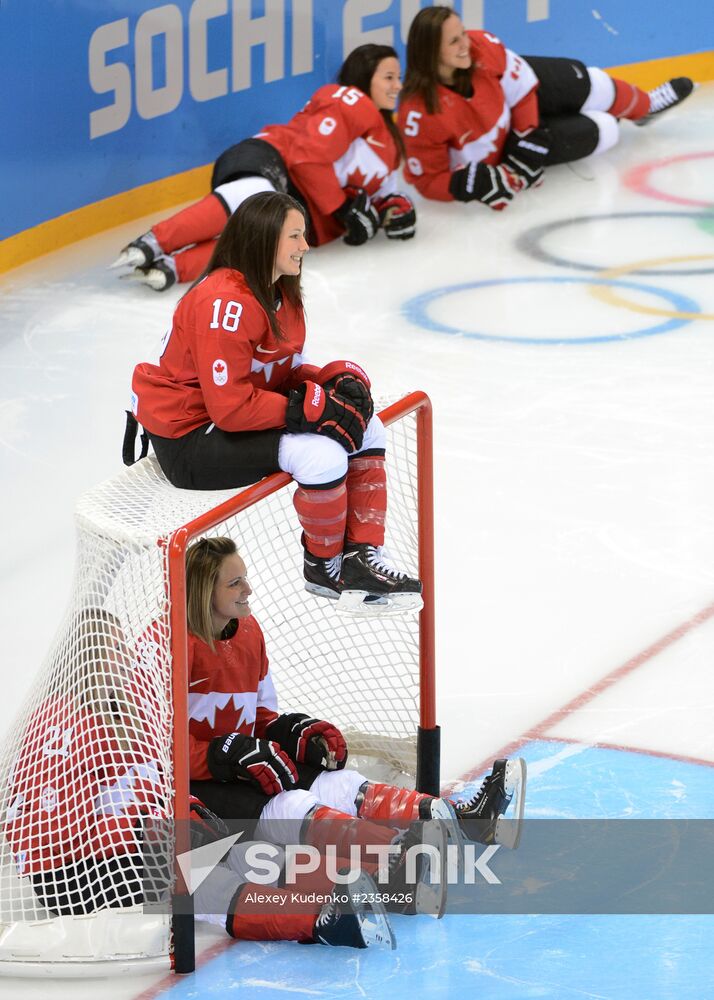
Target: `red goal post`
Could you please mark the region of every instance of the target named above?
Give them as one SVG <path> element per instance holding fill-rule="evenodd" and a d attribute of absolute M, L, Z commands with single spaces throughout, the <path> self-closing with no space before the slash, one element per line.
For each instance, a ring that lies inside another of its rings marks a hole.
<path fill-rule="evenodd" d="M 47 737 L 34 721 L 48 702 L 79 703 L 85 711 L 90 687 L 93 706 L 106 700 L 107 618 L 121 630 L 122 647 L 132 651 L 150 626 L 162 649 L 154 662 L 164 664 L 164 674 L 146 680 L 145 701 L 163 694 L 151 737 L 152 754 L 158 755 L 164 801 L 173 801 L 178 841 L 188 818 L 189 767 L 188 738 L 189 703 L 184 555 L 190 542 L 205 535 L 230 534 L 246 562 L 254 593 L 250 603 L 263 628 L 282 710 L 301 710 L 336 723 L 347 736 L 351 765 L 378 778 L 409 784 L 436 795 L 439 790 L 439 737 L 435 709 L 432 415 L 430 401 L 423 392 L 414 392 L 384 407 L 379 414 L 387 429 L 388 511 L 386 549 L 398 565 L 423 581 L 424 606 L 420 613 L 357 619 L 338 614 L 332 602 L 304 592 L 299 527 L 292 505 L 291 476 L 279 472 L 237 493 L 176 490 L 168 484 L 152 456 L 82 496 L 77 508 L 78 553 L 72 604 L 37 681 L 0 755 L 0 975 L 96 975 L 99 966 L 111 969 L 171 960 L 176 972 L 191 972 L 195 960 L 191 907 L 176 906 L 172 923 L 144 913 L 141 906 L 112 910 L 97 897 L 97 911 L 81 917 L 53 915 L 33 893 L 31 866 L 23 872 L 6 817 L 17 816 L 23 747 Z M 87 618 L 102 617 L 97 636 L 87 640 Z M 140 770 L 143 756 L 132 749 L 125 764 Z M 178 896 L 184 891 L 178 874 Z"/>

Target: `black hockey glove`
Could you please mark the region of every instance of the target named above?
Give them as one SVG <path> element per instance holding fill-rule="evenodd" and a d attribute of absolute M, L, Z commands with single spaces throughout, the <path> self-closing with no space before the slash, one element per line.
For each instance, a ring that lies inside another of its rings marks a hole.
<path fill-rule="evenodd" d="M 346 235 L 342 238 L 346 244 L 354 246 L 363 244 L 375 236 L 380 224 L 379 214 L 372 204 L 368 195 L 363 189 L 356 189 L 355 197 L 347 198 L 343 205 L 333 213 L 335 217 L 346 230 Z"/>
<path fill-rule="evenodd" d="M 543 171 L 545 161 L 550 151 L 550 132 L 544 128 L 536 128 L 525 135 L 512 130 L 508 135 L 503 149 L 502 160 L 503 164 L 523 179 L 526 188 L 542 183 Z"/>
<path fill-rule="evenodd" d="M 192 795 L 189 797 L 190 813 L 190 832 L 191 848 L 194 849 L 230 836 L 230 830 L 225 821 L 211 811 L 200 799 Z"/>
<path fill-rule="evenodd" d="M 286 420 L 286 428 L 289 433 L 314 433 L 326 436 L 340 443 L 349 454 L 361 448 L 366 425 L 366 420 L 359 410 L 345 398 L 326 390 L 315 382 L 307 381 L 289 393 Z"/>
<path fill-rule="evenodd" d="M 293 762 L 281 748 L 278 743 L 265 739 L 260 739 L 234 732 L 214 739 L 210 741 L 207 757 L 207 764 L 212 776 L 219 781 L 233 781 L 239 779 L 248 779 L 270 797 L 284 790 L 289 790 L 296 784 L 298 776 Z"/>
<path fill-rule="evenodd" d="M 302 713 L 282 714 L 266 728 L 266 735 L 280 743 L 294 760 L 327 770 L 338 770 L 344 768 L 347 760 L 347 748 L 345 739 L 337 727 L 328 722 L 312 718 Z"/>
<path fill-rule="evenodd" d="M 502 164 L 495 166 L 488 165 L 482 162 L 474 162 L 452 173 L 449 186 L 450 191 L 455 200 L 467 202 L 474 200 L 481 202 L 495 210 L 502 210 L 512 201 L 516 194 L 524 188 L 525 184 L 522 179 Z"/>
<path fill-rule="evenodd" d="M 415 236 L 416 224 L 416 213 L 413 203 L 405 194 L 396 193 L 374 201 L 374 205 L 378 212 L 382 228 L 389 239 L 407 240 Z"/>
<path fill-rule="evenodd" d="M 325 390 L 333 392 L 357 408 L 362 415 L 366 423 L 373 417 L 374 407 L 371 392 L 371 383 L 368 376 L 360 366 L 350 361 L 333 361 L 321 369 L 315 377 L 315 381 L 319 383 Z"/>

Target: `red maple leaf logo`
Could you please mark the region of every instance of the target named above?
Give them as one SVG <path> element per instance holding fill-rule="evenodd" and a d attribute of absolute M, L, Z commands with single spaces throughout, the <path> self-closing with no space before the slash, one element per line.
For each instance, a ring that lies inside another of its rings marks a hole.
<path fill-rule="evenodd" d="M 225 365 L 222 364 L 218 362 L 217 361 L 214 365 L 214 369 L 217 374 L 218 374 L 222 373 L 225 369 Z"/>
<path fill-rule="evenodd" d="M 357 167 L 347 175 L 345 187 L 363 188 L 366 186 L 366 176 L 359 167 Z"/>

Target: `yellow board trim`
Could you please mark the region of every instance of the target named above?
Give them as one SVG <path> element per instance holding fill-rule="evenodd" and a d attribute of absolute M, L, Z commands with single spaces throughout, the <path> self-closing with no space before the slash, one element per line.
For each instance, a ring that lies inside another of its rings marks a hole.
<path fill-rule="evenodd" d="M 12 236 L 0 243 L 0 274 L 73 243 L 135 219 L 171 208 L 183 202 L 196 200 L 209 192 L 212 164 L 208 164 L 121 193 L 77 209 Z"/>
<path fill-rule="evenodd" d="M 0 242 L 0 274 L 46 254 L 134 219 L 160 212 L 184 202 L 196 200 L 209 191 L 211 168 L 209 164 L 149 183 L 80 208 L 21 232 Z M 686 75 L 699 82 L 714 80 L 714 51 L 709 51 L 608 68 L 608 72 L 648 90 L 669 78 Z"/>

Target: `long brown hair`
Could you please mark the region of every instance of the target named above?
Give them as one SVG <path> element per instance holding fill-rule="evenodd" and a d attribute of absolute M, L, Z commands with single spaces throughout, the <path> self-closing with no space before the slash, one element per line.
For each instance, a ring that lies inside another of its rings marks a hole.
<path fill-rule="evenodd" d="M 305 218 L 305 211 L 298 201 L 286 194 L 272 191 L 259 193 L 246 198 L 229 218 L 217 242 L 206 269 L 192 286 L 192 288 L 215 270 L 224 267 L 240 271 L 254 296 L 267 314 L 272 332 L 277 340 L 284 339 L 277 316 L 276 291 L 297 308 L 303 308 L 301 276 L 283 275 L 274 283 L 273 276 L 278 243 L 283 225 L 289 211 L 293 208 Z"/>
<path fill-rule="evenodd" d="M 402 98 L 416 95 L 422 98 L 428 115 L 439 112 L 438 86 L 440 82 L 438 70 L 443 25 L 448 18 L 457 13 L 449 6 L 433 6 L 421 10 L 415 17 L 410 26 L 407 41 L 407 59 Z M 463 70 L 456 68 L 451 88 L 464 97 L 470 96 L 473 68 Z"/>
<path fill-rule="evenodd" d="M 213 592 L 223 561 L 227 556 L 238 554 L 235 542 L 228 537 L 203 538 L 188 547 L 186 557 L 187 624 L 189 631 L 208 644 L 211 649 L 215 649 L 212 613 L 212 602 Z"/>
<path fill-rule="evenodd" d="M 399 59 L 396 50 L 390 46 L 369 43 L 357 47 L 348 55 L 339 71 L 337 78 L 338 83 L 345 86 L 354 86 L 361 90 L 367 97 L 371 97 L 371 81 L 381 61 L 388 58 Z M 386 109 L 379 109 L 381 114 L 397 148 L 399 163 L 404 155 L 404 146 L 402 137 L 394 121 L 393 113 Z"/>

